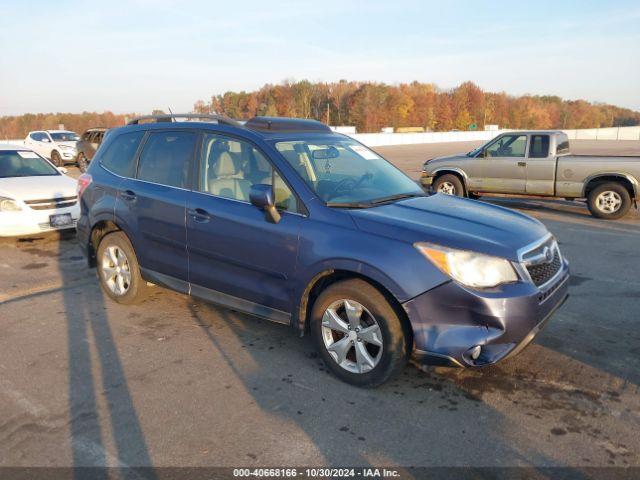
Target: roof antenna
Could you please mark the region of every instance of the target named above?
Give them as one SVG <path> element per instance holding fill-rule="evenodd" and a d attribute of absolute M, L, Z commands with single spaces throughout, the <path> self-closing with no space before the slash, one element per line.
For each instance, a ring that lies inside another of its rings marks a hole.
<path fill-rule="evenodd" d="M 173 113 L 170 107 L 168 107 L 168 112 L 169 110 L 172 120 L 172 122 L 175 122 L 176 121 L 174 115 L 173 117 Z"/>

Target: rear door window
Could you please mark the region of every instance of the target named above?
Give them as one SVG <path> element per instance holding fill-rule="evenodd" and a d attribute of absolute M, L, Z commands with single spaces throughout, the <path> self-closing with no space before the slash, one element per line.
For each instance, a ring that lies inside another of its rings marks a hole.
<path fill-rule="evenodd" d="M 133 177 L 136 169 L 135 161 L 135 155 L 139 145 L 144 135 L 144 131 L 137 131 L 135 132 L 125 133 L 115 138 L 101 157 L 100 162 L 106 169 L 120 176 L 127 177 Z"/>
<path fill-rule="evenodd" d="M 529 158 L 547 158 L 549 153 L 549 135 L 532 135 L 529 150 Z"/>
<path fill-rule="evenodd" d="M 148 182 L 181 188 L 188 188 L 191 163 L 196 143 L 197 133 L 190 131 L 161 131 L 151 133 L 146 141 L 140 156 L 137 178 Z"/>

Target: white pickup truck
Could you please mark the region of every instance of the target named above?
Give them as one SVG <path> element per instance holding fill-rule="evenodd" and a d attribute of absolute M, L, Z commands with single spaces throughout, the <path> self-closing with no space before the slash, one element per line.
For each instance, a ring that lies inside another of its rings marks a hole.
<path fill-rule="evenodd" d="M 627 213 L 640 194 L 640 156 L 596 156 L 571 154 L 567 135 L 561 131 L 515 131 L 502 134 L 484 145 L 468 153 L 434 158 L 424 162 L 421 178 L 422 186 L 442 193 L 473 197 L 483 193 L 491 193 L 557 197 L 569 199 L 586 199 L 591 214 L 598 218 L 619 219 Z"/>

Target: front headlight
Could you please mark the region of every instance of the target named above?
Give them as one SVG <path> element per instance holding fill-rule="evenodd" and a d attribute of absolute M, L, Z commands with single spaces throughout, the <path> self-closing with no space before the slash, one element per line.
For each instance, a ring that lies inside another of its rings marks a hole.
<path fill-rule="evenodd" d="M 14 199 L 9 198 L 5 197 L 0 197 L 0 211 L 19 211 L 22 209 L 21 208 Z"/>
<path fill-rule="evenodd" d="M 76 150 L 76 147 L 67 145 L 60 145 L 60 148 L 64 150 Z"/>
<path fill-rule="evenodd" d="M 427 243 L 416 243 L 415 247 L 442 271 L 463 285 L 474 288 L 490 288 L 506 283 L 516 282 L 518 277 L 510 261 L 506 259 L 464 250 L 459 250 Z"/>

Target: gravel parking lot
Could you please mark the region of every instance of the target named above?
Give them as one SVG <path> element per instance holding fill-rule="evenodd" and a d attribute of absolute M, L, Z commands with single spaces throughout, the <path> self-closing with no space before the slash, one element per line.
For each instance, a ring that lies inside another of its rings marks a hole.
<path fill-rule="evenodd" d="M 73 236 L 0 240 L 0 466 L 141 465 L 168 466 L 281 466 L 285 465 L 432 466 L 563 466 L 579 472 L 593 466 L 640 466 L 640 276 L 640 214 L 634 209 L 624 220 L 608 222 L 591 217 L 583 204 L 575 202 L 490 197 L 482 199 L 521 210 L 543 221 L 557 237 L 572 266 L 571 297 L 524 353 L 497 366 L 479 370 L 432 368 L 422 371 L 410 366 L 398 380 L 375 390 L 360 390 L 339 382 L 326 371 L 307 337 L 301 339 L 289 328 L 236 313 L 161 289 L 142 305 L 127 307 L 110 302 L 101 292 L 94 271 L 88 271 Z M 475 144 L 437 144 L 382 147 L 375 149 L 416 178 L 424 158 L 473 148 Z M 572 144 L 576 153 L 640 154 L 640 142 L 579 142 Z"/>

